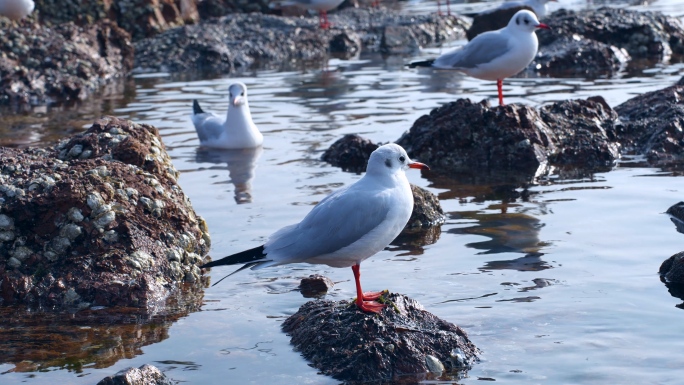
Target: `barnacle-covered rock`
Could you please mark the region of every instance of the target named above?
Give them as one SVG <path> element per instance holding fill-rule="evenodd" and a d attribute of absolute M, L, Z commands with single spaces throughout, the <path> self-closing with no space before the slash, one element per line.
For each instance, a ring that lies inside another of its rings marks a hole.
<path fill-rule="evenodd" d="M 178 176 L 155 128 L 111 117 L 104 117 L 94 123 L 87 132 L 63 141 L 52 149 L 29 148 L 24 150 L 0 148 L 0 203 L 0 305 L 22 304 L 61 307 L 113 306 L 117 305 L 147 308 L 163 304 L 163 299 L 178 289 L 184 281 L 189 288 L 199 289 L 201 285 L 199 271 L 195 266 L 208 251 L 206 223 L 196 215 L 176 181 Z"/>

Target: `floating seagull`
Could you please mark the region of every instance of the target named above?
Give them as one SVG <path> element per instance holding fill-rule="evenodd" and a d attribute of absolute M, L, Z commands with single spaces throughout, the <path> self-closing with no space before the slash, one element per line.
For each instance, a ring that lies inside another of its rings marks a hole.
<path fill-rule="evenodd" d="M 0 0 L 0 15 L 1 15 L 13 20 L 18 20 L 22 19 L 32 13 L 34 9 L 35 5 L 33 0 Z"/>
<path fill-rule="evenodd" d="M 328 29 L 331 25 L 328 20 L 327 16 L 327 12 L 339 6 L 344 0 L 286 0 L 280 2 L 280 6 L 298 6 L 298 7 L 310 10 L 314 10 L 319 12 L 319 22 L 320 28 L 324 29 Z"/>
<path fill-rule="evenodd" d="M 408 168 L 429 169 L 425 164 L 411 161 L 403 148 L 395 144 L 386 144 L 375 150 L 370 157 L 365 175 L 355 183 L 334 192 L 319 202 L 300 223 L 284 227 L 272 234 L 264 245 L 222 258 L 200 267 L 205 268 L 224 265 L 245 264 L 229 276 L 247 268 L 256 269 L 293 263 L 325 264 L 334 267 L 351 267 L 355 278 L 357 294 L 356 305 L 363 311 L 378 313 L 386 306 L 375 301 L 383 292 L 363 292 L 360 283 L 360 263 L 383 249 L 398 236 L 410 218 L 413 206 L 413 196 L 405 172 Z"/>
<path fill-rule="evenodd" d="M 196 130 L 202 146 L 214 148 L 232 149 L 251 148 L 260 146 L 263 142 L 263 136 L 252 120 L 247 98 L 247 87 L 242 82 L 232 84 L 229 88 L 229 105 L 225 122 L 213 113 L 203 111 L 197 100 L 193 100 L 193 114 L 191 118 Z"/>
<path fill-rule="evenodd" d="M 540 23 L 533 12 L 526 10 L 520 10 L 513 16 L 506 27 L 495 31 L 486 32 L 479 35 L 462 47 L 442 55 L 435 59 L 411 63 L 410 68 L 418 66 L 457 70 L 473 77 L 484 80 L 497 80 L 499 104 L 503 106 L 503 79 L 517 74 L 526 68 L 536 56 L 538 47 L 538 41 L 534 31 L 538 28 L 550 29 L 546 24 Z"/>

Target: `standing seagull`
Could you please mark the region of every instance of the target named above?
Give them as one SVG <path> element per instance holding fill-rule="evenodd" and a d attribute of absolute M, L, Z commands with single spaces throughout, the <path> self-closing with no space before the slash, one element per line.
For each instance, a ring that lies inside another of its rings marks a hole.
<path fill-rule="evenodd" d="M 503 106 L 503 79 L 517 74 L 526 68 L 534 58 L 538 49 L 538 41 L 534 31 L 538 28 L 550 29 L 546 24 L 540 23 L 533 12 L 526 10 L 520 10 L 513 16 L 506 27 L 495 31 L 490 31 L 478 35 L 464 46 L 440 56 L 432 60 L 411 63 L 410 67 L 424 66 L 437 68 L 458 70 L 470 76 L 484 80 L 497 80 L 499 104 Z"/>
<path fill-rule="evenodd" d="M 280 2 L 280 6 L 297 6 L 309 10 L 314 10 L 319 12 L 319 24 L 320 28 L 324 29 L 328 29 L 331 25 L 328 20 L 327 16 L 327 12 L 339 6 L 344 0 L 287 0 Z"/>
<path fill-rule="evenodd" d="M 371 154 L 365 175 L 355 183 L 340 189 L 320 201 L 300 223 L 284 227 L 272 234 L 264 245 L 205 264 L 202 268 L 224 265 L 245 264 L 231 275 L 247 268 L 255 269 L 292 263 L 326 264 L 332 267 L 351 267 L 355 278 L 357 294 L 356 304 L 362 311 L 378 313 L 386 306 L 375 301 L 383 292 L 363 292 L 360 283 L 360 263 L 383 249 L 398 236 L 410 218 L 413 206 L 413 196 L 405 172 L 408 168 L 429 169 L 425 164 L 411 161 L 402 146 L 390 143 L 380 147 Z"/>
<path fill-rule="evenodd" d="M 0 15 L 5 16 L 10 19 L 15 20 L 19 20 L 29 15 L 34 9 L 35 5 L 33 0 L 0 0 Z"/>
<path fill-rule="evenodd" d="M 252 120 L 247 98 L 247 88 L 245 84 L 240 82 L 232 84 L 229 88 L 229 103 L 226 120 L 222 122 L 219 117 L 212 113 L 203 111 L 197 100 L 193 100 L 193 114 L 191 118 L 196 130 L 202 146 L 214 148 L 233 149 L 252 148 L 260 146 L 263 142 L 263 136 Z"/>

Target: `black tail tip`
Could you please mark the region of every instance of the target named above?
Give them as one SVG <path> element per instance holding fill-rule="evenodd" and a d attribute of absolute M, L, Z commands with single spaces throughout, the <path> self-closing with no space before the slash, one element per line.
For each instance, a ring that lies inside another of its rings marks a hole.
<path fill-rule="evenodd" d="M 431 60 L 418 61 L 409 63 L 408 66 L 409 68 L 424 67 L 431 67 L 435 60 L 433 59 L 429 59 Z"/>
<path fill-rule="evenodd" d="M 197 100 L 193 100 L 193 113 L 196 114 L 204 113 L 204 112 L 200 106 Z"/>

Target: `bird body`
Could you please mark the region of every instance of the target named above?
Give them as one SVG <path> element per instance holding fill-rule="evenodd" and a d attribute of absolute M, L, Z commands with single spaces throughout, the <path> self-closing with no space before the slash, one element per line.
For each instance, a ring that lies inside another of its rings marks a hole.
<path fill-rule="evenodd" d="M 550 29 L 547 25 L 539 22 L 534 14 L 527 10 L 520 10 L 512 17 L 507 26 L 499 30 L 486 32 L 479 35 L 465 45 L 453 51 L 446 53 L 431 61 L 412 63 L 411 67 L 428 65 L 435 68 L 456 70 L 476 78 L 484 80 L 497 80 L 499 92 L 499 102 L 503 105 L 503 98 L 501 82 L 505 78 L 515 75 L 525 69 L 535 57 L 538 49 L 538 40 L 534 31 L 538 28 Z"/>
<path fill-rule="evenodd" d="M 410 218 L 413 206 L 413 198 L 410 186 L 405 174 L 405 169 L 412 168 L 428 169 L 424 164 L 411 161 L 403 148 L 395 144 L 388 144 L 378 148 L 371 154 L 365 175 L 355 183 L 330 194 L 316 205 L 301 222 L 283 228 L 272 234 L 264 245 L 205 264 L 202 268 L 224 265 L 245 264 L 231 275 L 246 268 L 259 269 L 265 267 L 304 262 L 315 264 L 323 264 L 334 267 L 352 267 L 356 278 L 360 263 L 383 249 L 398 236 Z M 363 302 L 373 296 L 363 294 L 360 289 L 360 282 L 357 277 L 357 303 L 362 310 L 373 311 L 381 309 Z"/>
<path fill-rule="evenodd" d="M 0 15 L 6 16 L 10 19 L 15 20 L 19 20 L 27 16 L 33 12 L 35 5 L 33 0 L 0 0 Z"/>
<path fill-rule="evenodd" d="M 263 141 L 263 136 L 253 122 L 247 98 L 247 89 L 243 83 L 234 83 L 229 88 L 229 105 L 225 121 L 215 114 L 203 111 L 197 100 L 193 100 L 193 113 L 191 118 L 196 130 L 202 146 L 213 148 L 233 149 L 252 148 L 262 145 Z"/>

